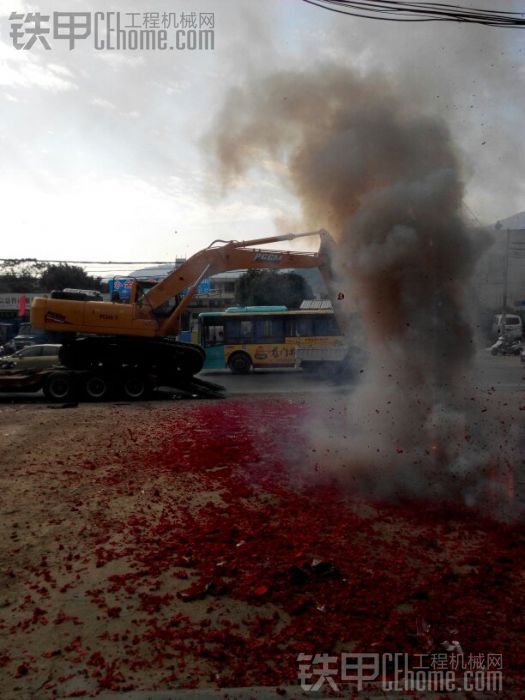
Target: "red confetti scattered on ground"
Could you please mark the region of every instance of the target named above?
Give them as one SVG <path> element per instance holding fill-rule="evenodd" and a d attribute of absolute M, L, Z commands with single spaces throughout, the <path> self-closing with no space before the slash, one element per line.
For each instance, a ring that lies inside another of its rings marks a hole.
<path fill-rule="evenodd" d="M 318 479 L 318 465 L 303 466 L 302 416 L 307 409 L 300 401 L 258 399 L 198 404 L 183 411 L 163 412 L 161 422 L 134 429 L 132 451 L 109 453 L 104 459 L 85 459 L 82 470 L 63 476 L 72 510 L 83 508 L 83 497 L 75 495 L 74 482 L 86 471 L 98 500 L 96 517 L 84 526 L 84 538 L 77 549 L 59 548 L 60 560 L 43 560 L 30 573 L 38 586 L 20 605 L 25 620 L 14 628 L 4 619 L 4 632 L 32 634 L 39 625 L 77 624 L 78 635 L 57 649 L 54 641 L 45 657 L 63 656 L 70 665 L 70 675 L 48 681 L 47 692 L 75 677 L 94 681 L 93 691 L 209 685 L 231 686 L 296 684 L 298 653 L 340 653 L 344 651 L 429 653 L 445 639 L 458 639 L 465 654 L 503 654 L 505 688 L 522 689 L 525 660 L 525 616 L 523 611 L 525 535 L 522 523 L 500 524 L 459 506 L 416 502 L 392 504 L 365 502 L 337 483 Z M 85 600 L 97 613 L 98 634 L 86 641 L 78 616 L 46 613 L 44 580 L 58 597 L 71 598 L 87 571 L 97 571 L 97 585 L 85 589 Z M 16 678 L 31 674 L 31 664 L 17 662 Z M 107 504 L 128 499 L 121 515 Z M 70 577 L 57 592 L 55 577 Z M 146 680 L 154 668 L 157 681 Z"/>

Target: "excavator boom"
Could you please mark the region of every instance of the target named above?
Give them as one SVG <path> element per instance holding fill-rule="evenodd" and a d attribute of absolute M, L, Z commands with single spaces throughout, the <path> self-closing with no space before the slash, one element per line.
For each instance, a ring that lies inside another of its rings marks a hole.
<path fill-rule="evenodd" d="M 144 302 L 152 309 L 156 309 L 173 297 L 184 292 L 184 297 L 169 316 L 161 323 L 159 335 L 166 335 L 175 331 L 181 315 L 191 301 L 202 279 L 221 272 L 245 269 L 298 269 L 322 267 L 323 263 L 318 253 L 256 249 L 252 245 L 260 245 L 316 235 L 329 235 L 325 232 L 317 231 L 299 234 L 290 234 L 239 242 L 234 241 L 215 247 L 213 243 L 207 248 L 194 255 L 159 283 L 150 289 L 145 296 Z"/>
<path fill-rule="evenodd" d="M 320 268 L 325 277 L 329 262 L 319 253 L 267 250 L 250 247 L 255 244 L 260 245 L 316 235 L 320 235 L 322 240 L 330 236 L 325 230 L 298 234 L 289 234 L 239 242 L 233 241 L 211 246 L 193 255 L 164 279 L 146 291 L 141 290 L 139 282 L 134 283 L 129 303 L 120 303 L 100 301 L 81 301 L 67 298 L 64 293 L 60 293 L 60 298 L 35 298 L 31 311 L 31 322 L 34 328 L 64 334 L 85 333 L 147 338 L 163 338 L 178 331 L 181 317 L 191 301 L 202 279 L 224 271 L 248 269 L 263 269 Z"/>

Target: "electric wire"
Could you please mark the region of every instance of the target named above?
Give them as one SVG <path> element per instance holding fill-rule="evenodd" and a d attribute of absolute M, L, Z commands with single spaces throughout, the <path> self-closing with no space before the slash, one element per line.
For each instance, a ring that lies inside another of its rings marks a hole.
<path fill-rule="evenodd" d="M 302 0 L 310 4 L 331 11 L 352 16 L 369 19 L 404 22 L 454 22 L 508 28 L 525 27 L 525 12 L 514 12 L 502 10 L 488 10 L 453 4 L 434 2 L 420 2 L 397 0 Z"/>

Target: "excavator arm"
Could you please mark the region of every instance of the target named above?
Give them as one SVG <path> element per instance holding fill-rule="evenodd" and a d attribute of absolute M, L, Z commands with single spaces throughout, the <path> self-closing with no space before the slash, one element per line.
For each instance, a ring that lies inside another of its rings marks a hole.
<path fill-rule="evenodd" d="M 61 293 L 60 298 L 38 298 L 34 300 L 31 311 L 31 322 L 34 327 L 63 335 L 86 334 L 124 336 L 131 338 L 163 338 L 178 331 L 182 314 L 190 303 L 202 279 L 224 271 L 248 269 L 270 269 L 319 268 L 328 288 L 339 323 L 344 322 L 344 318 L 340 318 L 336 309 L 338 294 L 334 289 L 332 269 L 330 263 L 330 250 L 334 244 L 328 232 L 322 230 L 312 232 L 275 236 L 248 241 L 214 242 L 207 248 L 195 254 L 160 282 L 142 293 L 139 288 L 141 283 L 135 282 L 129 303 L 82 300 L 64 297 Z M 321 243 L 318 253 L 272 250 L 262 250 L 256 246 L 313 236 L 320 235 Z M 170 306 L 169 301 L 174 299 L 176 303 Z"/>
<path fill-rule="evenodd" d="M 145 294 L 144 305 L 149 307 L 152 313 L 172 298 L 184 294 L 169 316 L 161 321 L 159 335 L 168 335 L 176 330 L 181 315 L 190 303 L 200 283 L 203 279 L 221 272 L 246 269 L 269 269 L 324 268 L 329 264 L 320 253 L 316 253 L 270 250 L 262 250 L 251 246 L 260 245 L 316 235 L 320 235 L 322 239 L 329 235 L 324 231 L 284 235 L 239 242 L 233 241 L 217 246 L 221 241 L 214 242 L 206 249 L 201 251 L 190 258 L 162 281 L 153 287 Z"/>

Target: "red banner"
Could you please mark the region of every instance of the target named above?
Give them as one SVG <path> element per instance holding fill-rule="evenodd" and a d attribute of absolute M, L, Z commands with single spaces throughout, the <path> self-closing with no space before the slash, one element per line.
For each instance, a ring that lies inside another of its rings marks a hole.
<path fill-rule="evenodd" d="M 22 317 L 25 316 L 26 312 L 26 299 L 25 295 L 20 295 L 18 302 L 18 316 Z"/>

